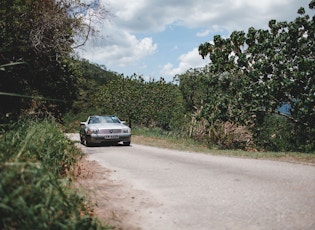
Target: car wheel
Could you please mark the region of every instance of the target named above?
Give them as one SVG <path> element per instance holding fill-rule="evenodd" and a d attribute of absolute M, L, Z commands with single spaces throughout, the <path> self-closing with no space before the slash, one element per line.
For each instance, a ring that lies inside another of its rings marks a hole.
<path fill-rule="evenodd" d="M 130 142 L 123 142 L 123 145 L 126 146 L 130 146 Z"/>
<path fill-rule="evenodd" d="M 84 135 L 80 134 L 80 143 L 84 145 L 85 145 L 85 139 Z"/>

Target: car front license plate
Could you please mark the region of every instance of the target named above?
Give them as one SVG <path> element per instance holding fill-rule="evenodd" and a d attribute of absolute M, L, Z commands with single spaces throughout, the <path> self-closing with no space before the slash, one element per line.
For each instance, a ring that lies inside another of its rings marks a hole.
<path fill-rule="evenodd" d="M 105 139 L 117 139 L 120 137 L 116 135 L 107 135 L 106 134 Z"/>

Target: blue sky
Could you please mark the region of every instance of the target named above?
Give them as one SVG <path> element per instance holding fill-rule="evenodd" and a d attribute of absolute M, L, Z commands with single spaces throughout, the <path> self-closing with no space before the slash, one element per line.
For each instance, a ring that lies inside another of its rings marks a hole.
<path fill-rule="evenodd" d="M 228 37 L 234 30 L 242 30 L 246 32 L 251 25 L 257 29 L 267 29 L 269 20 L 274 19 L 278 21 L 290 21 L 296 18 L 298 8 L 302 6 L 308 10 L 309 0 L 192 0 L 98 0 L 101 6 L 109 10 L 110 14 L 106 15 L 101 15 L 103 11 L 94 8 L 87 14 L 87 18 L 92 18 L 92 24 L 99 32 L 89 40 L 85 46 L 77 50 L 79 56 L 99 65 L 104 65 L 109 70 L 129 76 L 135 73 L 142 76 L 146 79 L 158 79 L 162 77 L 168 81 L 172 81 L 174 75 L 184 73 L 187 69 L 205 66 L 210 60 L 203 60 L 198 53 L 198 46 L 206 41 L 211 42 L 214 35 L 219 34 L 224 37 Z M 315 12 L 310 12 L 313 16 Z"/>

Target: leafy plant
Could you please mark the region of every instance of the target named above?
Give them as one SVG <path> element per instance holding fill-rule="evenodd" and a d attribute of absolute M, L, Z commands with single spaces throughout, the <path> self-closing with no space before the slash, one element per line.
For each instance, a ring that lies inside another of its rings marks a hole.
<path fill-rule="evenodd" d="M 81 153 L 66 139 L 56 123 L 49 120 L 39 121 L 32 121 L 26 120 L 13 124 L 10 130 L 0 136 L 0 217 L 0 229 L 104 229 L 99 220 L 92 216 L 86 202 L 83 197 L 80 197 L 75 189 L 71 187 L 70 172 Z"/>

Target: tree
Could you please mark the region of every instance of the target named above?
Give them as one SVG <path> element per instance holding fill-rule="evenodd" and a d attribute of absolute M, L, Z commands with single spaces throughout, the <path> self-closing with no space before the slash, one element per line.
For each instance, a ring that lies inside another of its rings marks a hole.
<path fill-rule="evenodd" d="M 210 87 L 209 86 L 210 83 L 208 82 L 209 78 L 208 79 L 209 74 L 208 69 L 206 66 L 205 68 L 195 69 L 191 69 L 182 74 L 176 76 L 176 79 L 179 83 L 179 88 L 182 94 L 183 99 L 184 101 L 184 105 L 187 112 L 192 112 L 201 107 L 205 102 L 206 98 L 210 98 L 208 97 L 213 94 Z"/>
<path fill-rule="evenodd" d="M 311 146 L 310 148 L 315 148 L 314 132 L 315 126 L 315 79 L 314 75 L 315 63 L 314 47 L 315 35 L 315 18 L 305 14 L 305 10 L 301 7 L 298 11 L 299 15 L 293 22 L 277 22 L 274 20 L 269 21 L 269 30 L 257 30 L 250 27 L 246 35 L 243 31 L 234 31 L 229 38 L 224 39 L 219 36 L 215 36 L 213 44 L 207 42 L 199 46 L 199 52 L 204 58 L 209 54 L 211 62 L 211 72 L 215 74 L 219 74 L 219 78 L 213 77 L 218 87 L 218 91 L 223 88 L 219 84 L 226 72 L 230 73 L 228 79 L 231 82 L 239 82 L 228 86 L 235 91 L 234 99 L 228 94 L 226 103 L 230 106 L 224 106 L 236 111 L 231 114 L 238 114 L 237 110 L 249 118 L 253 117 L 256 125 L 262 123 L 265 117 L 269 114 L 280 114 L 290 120 L 295 126 L 293 133 L 302 137 L 298 145 L 303 146 Z M 222 104 L 222 99 L 225 93 L 232 89 L 226 89 L 212 102 L 219 108 Z M 278 108 L 285 104 L 290 105 L 290 115 L 281 113 Z M 224 108 L 221 112 L 222 116 L 232 120 L 234 118 L 230 116 L 226 117 L 227 112 Z M 314 7 L 315 3 L 312 0 L 309 5 L 312 10 Z M 213 105 L 207 107 L 212 111 Z M 244 106 L 238 107 L 239 104 Z M 302 129 L 304 134 L 301 134 Z"/>
<path fill-rule="evenodd" d="M 128 119 L 130 128 L 134 122 L 138 122 L 141 120 L 143 113 L 140 112 L 141 110 L 143 95 L 143 78 L 133 75 L 132 77 L 128 77 L 120 76 L 117 80 L 113 80 L 106 84 L 107 85 L 100 86 L 93 97 L 94 99 L 93 103 L 99 112 L 103 114 L 113 114 L 117 115 L 123 119 Z"/>
<path fill-rule="evenodd" d="M 101 87 L 96 91 L 95 96 L 94 106 L 98 108 L 100 113 L 110 114 L 114 114 L 124 119 L 128 120 L 130 127 L 134 124 L 143 125 L 153 127 L 159 127 L 168 130 L 177 128 L 182 119 L 180 117 L 183 113 L 181 95 L 176 85 L 170 83 L 166 83 L 164 79 L 157 81 L 152 80 L 152 81 L 147 82 L 140 76 L 134 75 L 130 77 L 121 76 L 118 80 L 114 80 Z"/>
<path fill-rule="evenodd" d="M 69 107 L 76 96 L 78 71 L 72 56 L 74 45 L 78 46 L 80 44 L 75 44 L 75 38 L 85 33 L 83 37 L 87 38 L 91 31 L 91 27 L 85 24 L 82 17 L 82 12 L 91 6 L 76 0 L 63 0 L 59 1 L 49 0 L 42 1 L 24 0 L 2 0 L 0 4 L 0 66 L 3 66 L 0 70 L 0 92 L 12 95 L 20 95 L 19 97 L 5 96 L 0 96 L 1 106 L 0 112 L 2 117 L 6 114 L 20 114 L 23 110 L 30 111 L 39 110 L 57 115 Z M 8 63 L 24 63 L 19 65 L 8 65 Z M 44 97 L 44 100 L 38 100 L 39 97 Z M 33 97 L 33 101 L 25 98 Z M 84 44 L 85 40 L 81 42 Z"/>
<path fill-rule="evenodd" d="M 151 80 L 150 82 L 145 82 L 144 89 L 144 95 L 143 100 L 142 111 L 146 111 L 145 114 L 143 123 L 147 126 L 159 127 L 165 130 L 174 130 L 179 129 L 182 124 L 184 112 L 182 96 L 178 87 L 178 86 L 171 83 L 166 83 L 164 79 L 162 78 L 158 81 Z"/>

